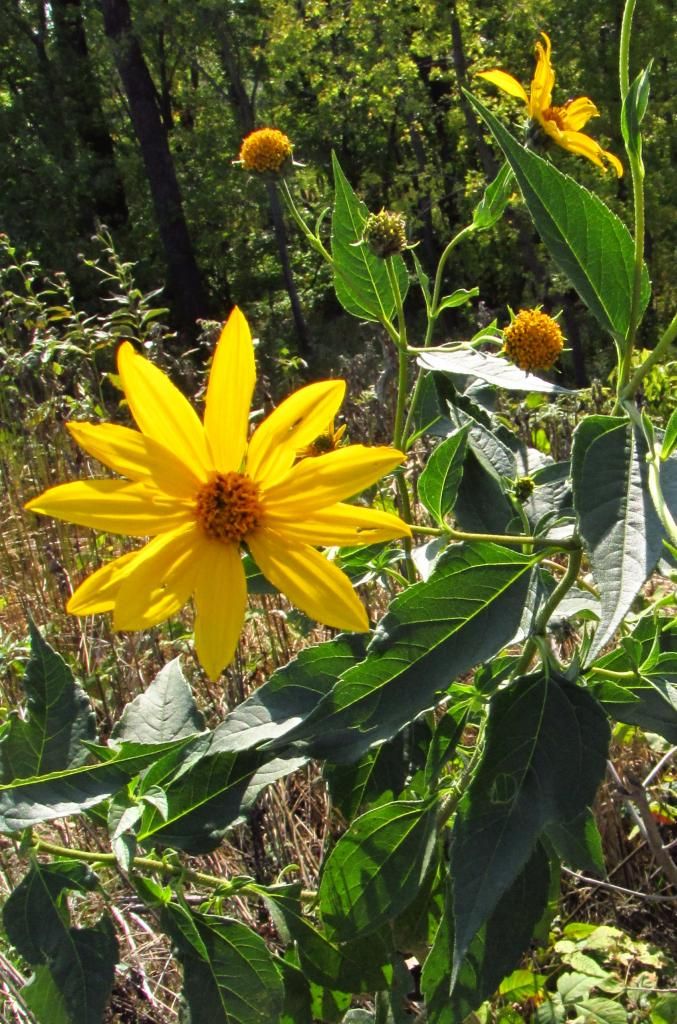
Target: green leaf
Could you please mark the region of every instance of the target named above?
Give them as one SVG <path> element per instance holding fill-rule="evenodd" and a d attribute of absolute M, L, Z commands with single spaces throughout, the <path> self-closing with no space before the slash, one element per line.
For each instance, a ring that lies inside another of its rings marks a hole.
<path fill-rule="evenodd" d="M 662 553 L 663 529 L 649 494 L 645 442 L 641 433 L 633 429 L 625 419 L 608 416 L 589 416 L 579 424 L 574 434 L 572 456 L 572 477 L 574 506 L 578 517 L 580 533 L 589 556 L 592 574 L 600 592 L 600 622 L 588 657 L 592 660 L 610 639 L 630 608 L 637 594 L 653 570 Z"/>
<path fill-rule="evenodd" d="M 405 788 L 408 766 L 404 752 L 402 736 L 396 737 L 367 752 L 354 764 L 325 764 L 323 774 L 327 784 L 332 804 L 347 821 L 351 821 L 361 810 L 367 809 L 363 805 L 393 799 Z"/>
<path fill-rule="evenodd" d="M 418 495 L 420 500 L 438 523 L 443 523 L 446 516 L 453 508 L 462 474 L 467 442 L 468 426 L 455 431 L 433 450 L 418 481 Z"/>
<path fill-rule="evenodd" d="M 332 161 L 335 185 L 335 203 L 332 218 L 332 255 L 334 263 L 334 286 L 338 300 L 347 312 L 363 320 L 380 322 L 393 316 L 397 303 L 388 277 L 385 261 L 372 253 L 365 244 L 356 244 L 362 239 L 364 224 L 369 213 L 365 204 L 358 199 L 345 176 L 336 156 L 333 152 Z M 403 302 L 407 292 L 409 280 L 405 264 L 400 254 L 390 257 L 398 281 Z"/>
<path fill-rule="evenodd" d="M 71 1024 L 100 1024 L 114 980 L 114 968 L 118 958 L 118 946 L 108 917 L 101 917 L 95 925 L 85 928 L 70 927 L 67 905 L 63 895 L 66 891 L 90 892 L 98 887 L 97 877 L 84 865 L 74 861 L 58 861 L 51 864 L 35 864 L 7 900 L 3 912 L 3 922 L 8 939 L 31 965 L 47 969 Z M 41 970 L 41 977 L 35 982 L 31 997 L 36 1005 L 42 1005 L 50 987 Z"/>
<path fill-rule="evenodd" d="M 63 995 L 57 986 L 48 968 L 44 966 L 36 966 L 32 975 L 21 990 L 21 996 L 40 1024 L 73 1024 L 73 1018 L 69 1016 Z"/>
<path fill-rule="evenodd" d="M 415 899 L 429 870 L 436 847 L 436 825 L 437 800 L 423 801 L 397 801 L 376 807 L 357 818 L 341 837 L 324 864 L 319 890 L 319 911 L 333 939 L 346 940 L 375 932 L 400 913 Z"/>
<path fill-rule="evenodd" d="M 94 740 L 96 736 L 95 716 L 86 694 L 74 681 L 72 673 L 64 661 L 44 640 L 33 622 L 29 621 L 31 653 L 22 683 L 27 694 L 26 717 L 22 718 L 15 712 L 11 712 L 0 743 L 0 778 L 4 783 L 74 767 L 84 762 L 90 754 L 84 742 Z"/>
<path fill-rule="evenodd" d="M 314 984 L 337 992 L 358 992 L 383 989 L 392 982 L 391 950 L 384 943 L 385 932 L 343 943 L 332 941 L 302 910 L 300 900 L 301 884 L 261 887 L 260 893 L 270 910 L 276 926 L 286 941 L 295 943 L 300 965 L 306 977 Z"/>
<path fill-rule="evenodd" d="M 573 1003 L 573 1007 L 586 1022 L 586 1024 L 627 1024 L 628 1016 L 624 1007 L 618 1002 L 601 997 L 592 997 Z"/>
<path fill-rule="evenodd" d="M 232 752 L 250 749 L 268 740 L 280 739 L 311 713 L 332 688 L 341 674 L 365 656 L 365 641 L 360 634 L 344 634 L 331 641 L 303 650 L 284 667 L 274 672 L 264 684 L 228 715 L 212 734 L 212 751 Z"/>
<path fill-rule="evenodd" d="M 282 744 L 295 743 L 315 756 L 341 762 L 357 760 L 370 746 L 389 738 L 436 702 L 436 698 L 457 678 L 479 663 L 490 659 L 513 638 L 521 617 L 534 558 L 491 543 L 452 545 L 440 558 L 428 581 L 415 584 L 394 599 L 386 616 L 380 621 L 365 659 L 347 670 L 320 704 L 297 728 L 287 733 Z"/>
<path fill-rule="evenodd" d="M 204 720 L 197 708 L 189 685 L 182 672 L 178 658 L 166 664 L 146 690 L 127 705 L 113 731 L 112 735 L 116 739 L 143 744 L 160 744 L 198 734 L 204 730 Z"/>
<path fill-rule="evenodd" d="M 132 778 L 157 760 L 160 755 L 176 745 L 167 743 L 156 747 L 133 744 L 122 744 L 119 749 L 97 748 L 99 753 L 107 753 L 107 759 L 95 764 L 53 773 L 0 786 L 0 832 L 16 832 L 41 822 L 78 813 L 93 806 L 117 792 Z M 187 741 L 178 741 L 179 746 Z"/>
<path fill-rule="evenodd" d="M 496 991 L 502 979 L 515 967 L 531 939 L 547 898 L 550 877 L 548 859 L 541 845 L 537 845 L 526 864 L 507 890 L 503 893 L 490 917 L 472 941 L 453 985 L 451 975 L 454 947 L 453 895 L 451 881 L 447 889 L 446 906 L 432 947 L 423 967 L 422 987 L 430 1020 L 438 1024 L 454 1024 L 465 1019 Z"/>
<path fill-rule="evenodd" d="M 468 346 L 459 347 L 452 349 L 434 349 L 417 355 L 417 362 L 425 369 L 464 376 L 472 376 L 508 391 L 551 393 L 572 393 L 570 390 L 523 371 L 503 357 L 486 352 L 478 351 Z"/>
<path fill-rule="evenodd" d="M 184 975 L 183 994 L 186 1005 L 185 1024 L 277 1024 L 281 1016 L 284 999 L 282 979 L 274 960 L 264 941 L 250 929 L 239 921 L 191 911 L 186 906 L 170 903 L 162 913 L 162 923 L 174 942 Z"/>
<path fill-rule="evenodd" d="M 483 759 L 460 804 L 454 826 L 451 865 L 454 893 L 455 947 L 453 976 L 457 976 L 473 938 L 493 913 L 498 901 L 526 864 L 536 841 L 547 826 L 559 820 L 572 821 L 591 803 L 604 772 L 610 733 L 604 713 L 588 692 L 557 677 L 537 673 L 517 680 L 491 698 Z"/>
<path fill-rule="evenodd" d="M 553 259 L 565 274 L 601 325 L 619 341 L 623 341 L 628 330 L 634 271 L 634 242 L 627 228 L 596 195 L 589 192 L 542 158 L 521 146 L 485 106 L 473 96 L 465 93 L 469 101 L 488 126 L 512 168 L 529 211 L 540 234 Z M 650 294 L 648 272 L 643 268 L 641 308 L 645 310 Z"/>
<path fill-rule="evenodd" d="M 280 1024 L 313 1024 L 311 1009 L 311 992 L 309 983 L 304 973 L 293 963 L 287 960 L 278 959 L 277 965 L 282 975 L 284 987 L 284 1002 L 280 1019 Z"/>
<path fill-rule="evenodd" d="M 486 189 L 483 197 L 473 211 L 473 226 L 479 230 L 485 230 L 491 227 L 500 220 L 504 213 L 514 189 L 515 184 L 512 169 L 506 160 L 499 170 L 496 176 Z"/>
<path fill-rule="evenodd" d="M 642 152 L 641 123 L 645 115 L 648 104 L 650 89 L 650 75 L 653 61 L 651 60 L 646 68 L 640 72 L 632 83 L 623 103 L 621 114 L 621 129 L 627 149 L 641 160 Z"/>
<path fill-rule="evenodd" d="M 470 289 L 457 289 L 451 294 L 440 299 L 436 312 L 439 313 L 448 308 L 457 308 L 465 304 L 479 295 L 479 287 L 474 287 Z"/>
<path fill-rule="evenodd" d="M 171 756 L 157 763 L 144 777 L 139 793 L 142 797 L 147 789 L 158 787 L 165 792 L 166 805 L 160 808 L 152 803 L 146 804 L 137 833 L 137 842 L 169 846 L 196 854 L 210 852 L 219 844 L 228 828 L 242 820 L 262 789 L 305 764 L 308 759 L 302 756 L 272 757 L 258 751 L 214 752 L 209 749 L 191 765 L 176 766 Z"/>
<path fill-rule="evenodd" d="M 560 860 L 573 869 L 604 875 L 605 868 L 601 836 L 592 812 L 587 808 L 573 820 L 554 822 L 546 828 L 546 835 L 553 845 Z"/>
<path fill-rule="evenodd" d="M 661 460 L 667 460 L 672 454 L 677 446 L 677 407 L 672 413 L 668 422 L 662 442 L 661 455 Z"/>

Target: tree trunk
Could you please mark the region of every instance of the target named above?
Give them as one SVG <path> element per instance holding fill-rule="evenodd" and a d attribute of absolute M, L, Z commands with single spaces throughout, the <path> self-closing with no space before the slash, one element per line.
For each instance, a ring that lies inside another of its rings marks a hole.
<path fill-rule="evenodd" d="M 156 91 L 139 43 L 133 31 L 128 0 L 99 0 L 103 15 L 105 32 L 112 45 L 114 57 L 129 105 L 133 125 L 140 146 L 168 268 L 168 291 L 173 299 L 174 311 L 180 328 L 194 335 L 196 319 L 208 315 L 208 305 L 200 272 L 196 260 L 183 210 L 182 200 L 166 132 L 158 108 Z"/>
<path fill-rule="evenodd" d="M 128 221 L 128 211 L 123 183 L 115 162 L 113 141 L 108 130 L 103 112 L 98 84 L 91 68 L 80 0 L 52 0 L 51 7 L 62 89 L 69 105 L 75 129 L 89 157 L 89 163 L 79 202 L 85 224 L 84 230 L 94 230 L 96 217 L 112 228 L 121 226 Z"/>

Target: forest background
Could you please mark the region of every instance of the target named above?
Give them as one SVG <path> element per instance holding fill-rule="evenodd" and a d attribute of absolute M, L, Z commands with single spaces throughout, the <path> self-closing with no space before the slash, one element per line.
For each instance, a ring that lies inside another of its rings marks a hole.
<path fill-rule="evenodd" d="M 154 305 L 169 305 L 172 323 L 186 340 L 195 340 L 197 319 L 222 320 L 235 302 L 244 309 L 271 355 L 300 355 L 317 370 L 322 351 L 364 346 L 366 333 L 346 331 L 332 291 L 330 275 L 285 221 L 275 183 L 252 179 L 235 163 L 243 135 L 262 124 L 277 126 L 292 138 L 299 168 L 295 189 L 314 217 L 331 202 L 330 155 L 333 148 L 353 187 L 370 209 L 393 208 L 405 214 L 423 264 L 433 268 L 447 241 L 467 220 L 484 184 L 499 168 L 498 156 L 460 90 L 480 68 L 503 66 L 524 82 L 531 78 L 533 42 L 544 28 L 553 38 L 559 83 L 570 95 L 591 94 L 602 112 L 594 132 L 618 152 L 619 103 L 616 62 L 622 7 L 614 2 L 522 2 L 514 4 L 449 2 L 386 3 L 266 0 L 129 3 L 125 0 L 6 0 L 0 13 L 0 226 L 20 256 L 30 251 L 46 273 L 66 272 L 81 309 L 102 308 L 101 280 L 86 263 L 102 255 L 94 233 L 105 224 L 121 257 L 136 263 L 135 278 L 142 291 L 166 286 Z M 480 306 L 447 313 L 446 330 L 461 338 L 469 320 L 506 320 L 506 307 L 540 303 L 553 312 L 561 308 L 571 354 L 564 362 L 565 378 L 581 387 L 606 368 L 577 296 L 555 269 L 524 212 L 517 210 L 493 230 L 451 255 L 449 279 L 480 284 Z M 642 68 L 653 55 L 652 100 L 645 126 L 645 163 L 652 186 L 647 197 L 647 258 L 655 294 L 671 309 L 675 293 L 669 279 L 675 247 L 675 164 L 668 62 L 672 32 L 670 3 L 657 0 L 644 11 L 633 38 L 633 60 Z M 628 212 L 628 184 L 560 152 L 553 158 L 565 172 L 576 162 L 576 175 L 622 216 Z M 483 86 L 483 100 L 516 119 L 515 103 Z M 643 336 L 650 339 L 662 311 L 653 308 L 644 320 Z"/>

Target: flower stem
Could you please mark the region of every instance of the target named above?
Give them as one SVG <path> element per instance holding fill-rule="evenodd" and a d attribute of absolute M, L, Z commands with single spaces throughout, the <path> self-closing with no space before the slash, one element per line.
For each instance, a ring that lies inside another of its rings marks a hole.
<path fill-rule="evenodd" d="M 527 670 L 538 646 L 539 637 L 544 633 L 548 623 L 554 612 L 577 578 L 582 559 L 582 549 L 572 551 L 566 572 L 548 599 L 537 617 L 532 636 L 527 641 L 515 671 L 516 676 Z"/>
<path fill-rule="evenodd" d="M 677 337 L 677 313 L 672 320 L 659 340 L 644 362 L 637 368 L 623 390 L 620 399 L 631 398 L 635 394 L 644 378 L 654 365 L 658 363 L 674 344 Z"/>

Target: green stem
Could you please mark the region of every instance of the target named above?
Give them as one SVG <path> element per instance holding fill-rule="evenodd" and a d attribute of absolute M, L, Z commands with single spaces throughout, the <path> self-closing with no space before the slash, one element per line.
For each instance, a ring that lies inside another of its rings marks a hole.
<path fill-rule="evenodd" d="M 516 668 L 516 675 L 520 674 L 527 670 L 535 652 L 538 646 L 538 638 L 543 634 L 551 617 L 565 595 L 576 581 L 582 560 L 582 548 L 572 552 L 566 572 L 544 605 L 536 620 L 533 633 L 527 642 Z"/>
<path fill-rule="evenodd" d="M 643 268 L 645 223 L 644 184 L 644 168 L 639 154 L 631 151 L 630 146 L 626 144 L 626 150 L 630 167 L 633 192 L 634 218 L 634 254 L 633 277 L 629 321 L 623 349 L 620 354 L 620 359 L 617 388 L 617 399 L 614 412 L 619 412 L 631 373 L 632 356 L 638 327 L 641 319 L 641 292 Z M 636 0 L 626 0 L 622 22 L 619 55 L 619 71 L 621 98 L 625 103 L 630 87 L 630 46 L 632 22 Z"/>
<path fill-rule="evenodd" d="M 318 236 L 310 230 L 303 217 L 298 210 L 288 185 L 287 181 L 283 178 L 281 182 L 281 191 L 290 213 L 293 219 L 312 248 L 333 268 L 334 264 L 333 258 Z"/>
<path fill-rule="evenodd" d="M 639 388 L 642 380 L 647 374 L 666 354 L 677 338 L 677 313 L 672 320 L 659 340 L 644 362 L 636 369 L 633 375 L 626 385 L 620 399 L 632 398 Z"/>
<path fill-rule="evenodd" d="M 481 541 L 513 546 L 532 545 L 539 548 L 548 547 L 576 552 L 580 552 L 580 541 L 575 538 L 568 540 L 559 539 L 555 541 L 545 537 L 525 535 L 505 535 L 482 533 L 470 533 L 449 527 L 447 531 L 450 540 L 463 541 Z"/>
<path fill-rule="evenodd" d="M 614 679 L 623 680 L 638 680 L 638 673 L 630 670 L 628 671 L 615 671 L 600 667 L 593 667 L 589 669 L 588 674 L 593 674 L 600 675 Z"/>

